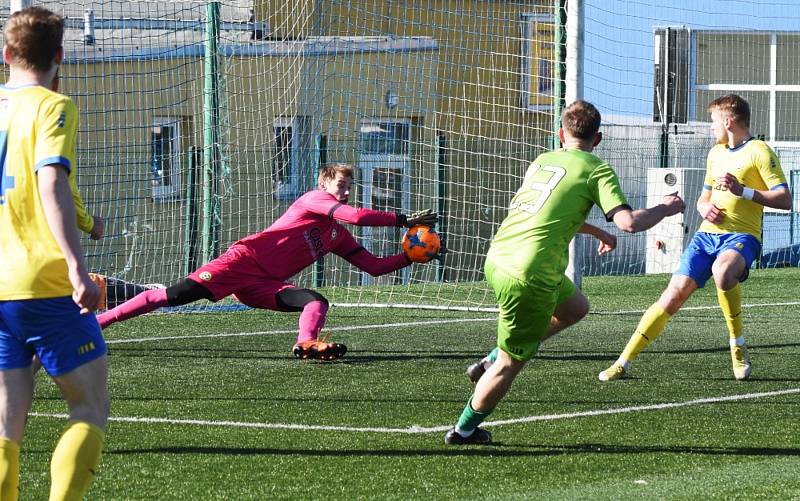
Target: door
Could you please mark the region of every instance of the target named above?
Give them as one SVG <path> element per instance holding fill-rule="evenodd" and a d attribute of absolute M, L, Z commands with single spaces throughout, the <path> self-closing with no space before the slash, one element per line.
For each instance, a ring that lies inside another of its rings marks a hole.
<path fill-rule="evenodd" d="M 357 166 L 362 185 L 361 196 L 361 206 L 375 210 L 408 213 L 410 205 L 410 175 L 411 159 L 410 155 L 411 125 L 410 120 L 383 119 L 363 119 L 359 129 L 359 154 Z M 393 255 L 401 252 L 400 241 L 404 229 L 393 227 L 374 228 L 365 226 L 362 230 L 362 245 L 369 251 L 377 256 Z M 373 277 L 363 274 L 362 285 L 407 283 L 409 269 L 405 268 L 398 273 L 380 277 Z"/>

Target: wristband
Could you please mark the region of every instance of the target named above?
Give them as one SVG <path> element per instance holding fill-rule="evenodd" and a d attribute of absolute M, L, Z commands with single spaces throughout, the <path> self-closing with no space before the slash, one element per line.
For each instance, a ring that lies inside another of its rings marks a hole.
<path fill-rule="evenodd" d="M 743 187 L 743 191 L 741 197 L 747 200 L 753 200 L 753 198 L 755 190 L 751 188 L 747 187 Z"/>

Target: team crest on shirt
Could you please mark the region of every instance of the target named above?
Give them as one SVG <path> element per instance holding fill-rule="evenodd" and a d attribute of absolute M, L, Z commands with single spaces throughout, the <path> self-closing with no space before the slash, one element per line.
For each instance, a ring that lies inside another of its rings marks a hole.
<path fill-rule="evenodd" d="M 201 280 L 208 281 L 210 281 L 212 278 L 212 274 L 208 271 L 202 271 L 198 276 Z"/>
<path fill-rule="evenodd" d="M 336 239 L 337 235 L 337 229 L 334 227 L 331 232 L 331 239 L 334 240 Z"/>
<path fill-rule="evenodd" d="M 63 128 L 65 124 L 66 118 L 66 112 L 61 112 L 58 119 L 57 123 L 57 127 L 59 128 Z"/>
<path fill-rule="evenodd" d="M 744 244 L 742 243 L 736 243 L 735 246 L 737 249 L 742 250 L 744 248 Z"/>

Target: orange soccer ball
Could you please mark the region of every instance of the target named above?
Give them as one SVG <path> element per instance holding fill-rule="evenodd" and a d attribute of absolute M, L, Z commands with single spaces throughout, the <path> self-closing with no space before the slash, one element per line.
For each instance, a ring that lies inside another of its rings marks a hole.
<path fill-rule="evenodd" d="M 440 250 L 441 246 L 441 241 L 439 235 L 429 226 L 418 225 L 409 228 L 402 238 L 402 247 L 405 254 L 411 261 L 424 263 L 433 259 Z"/>

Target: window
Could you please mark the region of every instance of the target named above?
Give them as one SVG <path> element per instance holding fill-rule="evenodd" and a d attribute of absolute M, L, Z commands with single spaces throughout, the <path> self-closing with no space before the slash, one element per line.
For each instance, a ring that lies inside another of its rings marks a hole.
<path fill-rule="evenodd" d="M 414 119 L 365 118 L 361 120 L 358 130 L 358 152 L 357 170 L 359 178 L 358 192 L 362 207 L 385 211 L 397 211 L 405 213 L 409 211 L 411 200 L 411 162 Z M 402 251 L 399 246 L 401 230 L 395 227 L 362 227 L 360 241 L 367 250 L 376 255 L 391 255 Z M 362 274 L 362 285 L 393 284 L 399 281 L 406 283 L 408 279 L 408 268 L 398 272 L 380 277 L 372 277 L 367 274 Z"/>
<path fill-rule="evenodd" d="M 768 92 L 763 92 L 739 90 L 732 91 L 714 90 L 696 90 L 696 116 L 699 121 L 711 121 L 709 112 L 707 110 L 709 103 L 720 96 L 730 93 L 736 93 L 749 102 L 751 110 L 750 131 L 754 136 L 767 139 L 769 135 L 769 118 L 770 97 Z"/>
<path fill-rule="evenodd" d="M 700 32 L 697 37 L 697 84 L 768 84 L 770 75 L 770 36 L 766 34 L 728 33 L 706 33 Z"/>
<path fill-rule="evenodd" d="M 792 35 L 777 35 L 777 45 L 776 49 L 777 67 L 776 83 L 779 85 L 797 85 L 800 81 L 800 35 L 796 34 Z"/>
<path fill-rule="evenodd" d="M 313 147 L 310 143 L 310 137 L 307 130 L 308 122 L 307 117 L 280 117 L 273 122 L 273 132 L 274 140 L 272 162 L 272 185 L 273 197 L 277 200 L 292 200 L 298 197 L 307 187 L 302 174 L 302 158 L 311 155 Z"/>
<path fill-rule="evenodd" d="M 714 99 L 729 93 L 739 94 L 749 102 L 751 109 L 751 131 L 753 135 L 769 141 L 773 147 L 781 146 L 797 147 L 800 143 L 800 121 L 796 116 L 796 111 L 800 105 L 800 72 L 796 69 L 800 61 L 800 34 L 795 32 L 709 31 L 700 30 L 693 33 L 692 102 L 691 107 L 696 121 L 708 121 L 707 104 Z"/>
<path fill-rule="evenodd" d="M 360 144 L 359 151 L 364 154 L 384 154 L 409 155 L 410 127 L 410 123 L 402 121 L 394 121 L 364 120 L 360 128 L 359 135 Z"/>
<path fill-rule="evenodd" d="M 154 202 L 163 202 L 180 198 L 181 191 L 180 182 L 180 149 L 179 118 L 154 117 L 151 132 L 151 182 L 152 188 L 151 197 Z"/>
<path fill-rule="evenodd" d="M 554 91 L 555 37 L 555 24 L 551 14 L 522 14 L 521 83 L 522 107 L 534 111 L 547 111 L 553 108 Z"/>
<path fill-rule="evenodd" d="M 796 142 L 800 142 L 800 118 L 797 113 L 800 108 L 800 92 L 776 92 L 776 121 L 777 125 L 775 137 L 775 141 Z"/>

